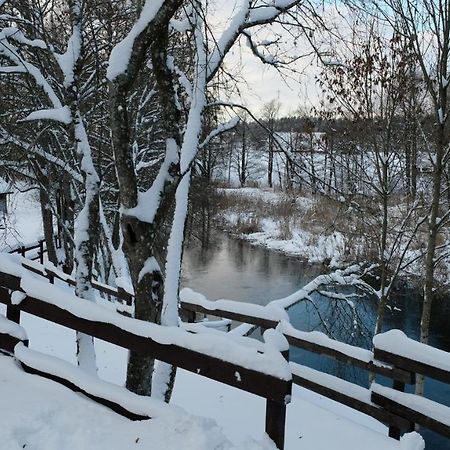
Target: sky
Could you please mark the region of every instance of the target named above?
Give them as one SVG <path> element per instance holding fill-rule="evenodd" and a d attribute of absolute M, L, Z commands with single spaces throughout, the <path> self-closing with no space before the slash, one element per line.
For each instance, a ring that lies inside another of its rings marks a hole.
<path fill-rule="evenodd" d="M 256 41 L 261 42 L 275 38 L 274 32 L 279 34 L 283 48 L 287 49 L 287 54 L 291 56 L 309 55 L 296 62 L 293 66 L 296 72 L 286 72 L 283 77 L 277 70 L 269 65 L 265 65 L 253 55 L 244 38 L 230 51 L 224 62 L 227 68 L 240 68 L 240 78 L 246 81 L 239 84 L 239 88 L 244 95 L 240 100 L 256 114 L 260 113 L 264 105 L 272 100 L 279 100 L 280 106 L 280 116 L 293 115 L 299 108 L 308 110 L 313 106 L 318 106 L 320 96 L 318 88 L 313 76 L 319 72 L 319 64 L 317 57 L 310 55 L 312 49 L 305 39 L 297 39 L 294 46 L 294 39 L 279 29 L 272 29 L 262 32 Z M 215 0 L 212 14 L 214 22 L 215 36 L 218 36 L 225 27 L 227 22 L 241 3 L 241 0 Z M 264 46 L 258 48 L 264 50 Z M 237 96 L 232 100 L 238 100 Z"/>
<path fill-rule="evenodd" d="M 309 37 L 292 27 L 292 35 L 279 26 L 265 26 L 260 32 L 253 29 L 252 34 L 255 44 L 278 39 L 286 53 L 286 58 L 293 57 L 298 58 L 292 66 L 296 71 L 285 72 L 285 77 L 269 65 L 265 65 L 254 55 L 243 36 L 225 59 L 225 65 L 227 69 L 239 67 L 240 78 L 246 81 L 239 84 L 242 95 L 240 101 L 252 110 L 256 115 L 260 114 L 264 105 L 272 100 L 279 100 L 280 106 L 279 116 L 297 115 L 300 110 L 302 114 L 310 112 L 313 107 L 320 107 L 323 95 L 316 78 L 325 67 L 309 42 L 311 40 L 323 59 L 339 60 L 348 56 L 354 42 L 367 39 L 369 15 L 360 14 L 339 2 L 328 2 L 324 0 L 320 7 L 316 6 L 313 13 L 302 6 L 300 22 L 309 27 Z M 215 32 L 215 38 L 219 36 L 238 7 L 242 4 L 242 0 L 214 0 L 215 9 L 212 13 Z M 389 40 L 393 30 L 385 24 L 377 26 L 377 32 L 384 34 Z M 260 45 L 257 50 L 267 54 L 271 47 Z M 318 20 L 322 21 L 326 28 L 317 26 Z M 230 70 L 234 75 L 237 70 Z M 235 101 L 239 100 L 236 96 Z"/>
<path fill-rule="evenodd" d="M 264 65 L 252 54 L 250 50 L 245 48 L 235 49 L 225 63 L 238 59 L 242 67 L 241 77 L 246 81 L 247 87 L 243 82 L 240 87 L 245 94 L 244 103 L 256 113 L 260 112 L 264 105 L 272 100 L 278 100 L 280 104 L 280 116 L 294 115 L 299 108 L 308 110 L 313 106 L 318 106 L 320 95 L 313 76 L 319 72 L 317 58 L 309 57 L 295 66 L 299 73 L 291 73 L 287 72 L 284 76 L 271 66 Z"/>

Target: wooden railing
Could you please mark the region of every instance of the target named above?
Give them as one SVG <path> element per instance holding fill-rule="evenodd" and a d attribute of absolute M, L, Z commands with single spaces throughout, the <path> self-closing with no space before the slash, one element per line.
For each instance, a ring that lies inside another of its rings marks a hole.
<path fill-rule="evenodd" d="M 8 251 L 9 253 L 13 254 L 17 253 L 24 257 L 28 257 L 31 260 L 39 260 L 40 264 L 43 264 L 44 260 L 44 255 L 47 251 L 44 238 L 34 243 L 25 245 L 20 245 L 13 248 Z M 36 255 L 28 255 L 28 253 L 35 251 L 35 250 L 39 250 Z"/>
<path fill-rule="evenodd" d="M 402 432 L 414 431 L 416 423 L 446 437 L 450 437 L 450 408 L 439 403 L 411 394 L 404 393 L 406 383 L 414 386 L 417 373 L 450 385 L 450 354 L 404 337 L 404 345 L 406 349 L 412 345 L 419 347 L 416 353 L 428 354 L 438 352 L 439 356 L 434 358 L 434 363 L 421 361 L 392 351 L 386 348 L 377 348 L 377 339 L 374 339 L 374 351 L 371 351 L 339 342 L 317 332 L 302 332 L 295 329 L 289 324 L 261 317 L 253 317 L 249 314 L 237 314 L 234 308 L 228 310 L 222 301 L 220 308 L 189 303 L 186 299 L 182 304 L 182 308 L 194 312 L 241 321 L 263 328 L 269 326 L 282 332 L 291 346 L 295 347 L 365 370 L 369 373 L 386 377 L 392 380 L 392 388 L 383 387 L 373 382 L 370 390 L 334 376 L 320 372 L 293 362 L 290 363 L 294 383 L 366 414 L 389 425 L 389 436 L 399 439 Z M 429 411 L 436 411 L 434 415 Z"/>
<path fill-rule="evenodd" d="M 185 299 L 181 303 L 181 308 L 191 315 L 200 313 L 242 322 L 266 329 L 277 328 L 286 338 L 290 345 L 364 370 L 372 374 L 386 377 L 392 381 L 392 388 L 383 387 L 373 382 L 371 390 L 339 378 L 301 365 L 295 362 L 289 362 L 294 383 L 366 414 L 389 425 L 389 436 L 399 439 L 402 432 L 414 430 L 415 424 L 419 424 L 446 437 L 450 437 L 450 408 L 433 401 L 404 392 L 406 383 L 413 386 L 417 373 L 450 384 L 450 354 L 416 342 L 405 337 L 405 347 L 420 346 L 416 354 L 433 354 L 437 352 L 438 356 L 431 360 L 394 352 L 388 346 L 380 347 L 375 338 L 373 351 L 339 342 L 317 332 L 304 332 L 297 330 L 281 318 L 271 319 L 263 307 L 256 305 L 243 305 L 238 302 L 217 302 L 217 308 L 212 301 L 202 305 Z M 268 417 L 273 417 L 273 423 L 267 425 L 266 429 L 272 428 L 271 435 L 281 434 L 275 430 L 284 429 L 285 410 L 280 403 L 272 404 L 268 403 Z M 25 267 L 47 278 L 50 282 L 59 279 L 70 284 L 75 284 L 73 279 L 57 271 L 41 267 L 36 264 L 30 265 L 24 262 Z M 103 293 L 114 296 L 124 302 L 131 303 L 133 298 L 131 293 L 96 282 L 93 287 Z M 82 330 L 88 333 L 93 330 Z M 152 354 L 159 359 L 158 354 Z M 277 444 L 283 438 L 279 437 Z"/>

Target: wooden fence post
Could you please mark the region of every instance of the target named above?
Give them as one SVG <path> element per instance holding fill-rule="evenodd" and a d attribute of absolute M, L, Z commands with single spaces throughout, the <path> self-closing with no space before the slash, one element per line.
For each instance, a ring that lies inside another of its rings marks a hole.
<path fill-rule="evenodd" d="M 130 294 L 123 288 L 119 286 L 120 287 L 117 287 L 118 298 L 121 300 L 121 303 L 124 303 L 128 305 L 128 306 L 132 306 L 132 298 Z"/>
<path fill-rule="evenodd" d="M 267 400 L 266 405 L 266 415 L 265 430 L 268 435 L 274 442 L 278 449 L 282 450 L 284 449 L 285 435 L 286 408 L 285 404 L 278 403 L 271 400 Z"/>
<path fill-rule="evenodd" d="M 384 351 L 380 350 L 375 347 L 374 350 L 374 358 L 382 363 L 386 363 L 391 365 L 393 369 L 399 369 L 408 372 L 408 384 L 415 384 L 415 373 L 411 371 L 406 368 L 401 367 L 401 363 L 393 361 L 388 358 L 386 360 L 386 355 Z M 415 430 L 415 423 L 410 421 L 408 426 L 405 425 L 404 429 L 393 423 L 389 423 L 389 429 L 388 436 L 397 440 L 400 440 L 401 435 L 402 431 L 410 432 Z M 400 392 L 405 392 L 405 382 L 394 378 L 393 381 L 392 389 L 396 390 Z M 377 403 L 380 406 L 384 406 Z"/>
<path fill-rule="evenodd" d="M 8 319 L 18 324 L 20 324 L 20 309 L 14 306 L 7 306 L 7 310 L 6 315 L 7 319 Z"/>
<path fill-rule="evenodd" d="M 266 412 L 265 431 L 275 444 L 279 450 L 284 450 L 285 436 L 286 412 L 286 403 L 280 403 L 267 399 L 266 404 Z M 281 352 L 285 359 L 289 362 L 289 350 Z"/>
<path fill-rule="evenodd" d="M 401 434 L 401 430 L 398 426 L 394 425 L 390 425 L 389 428 L 388 436 L 397 440 L 400 440 Z M 397 380 L 393 380 L 393 389 L 398 390 L 396 391 L 404 392 L 405 388 L 405 383 L 402 382 Z"/>
<path fill-rule="evenodd" d="M 44 262 L 44 242 L 45 241 L 41 240 L 39 242 L 39 256 L 40 264 L 42 265 Z"/>

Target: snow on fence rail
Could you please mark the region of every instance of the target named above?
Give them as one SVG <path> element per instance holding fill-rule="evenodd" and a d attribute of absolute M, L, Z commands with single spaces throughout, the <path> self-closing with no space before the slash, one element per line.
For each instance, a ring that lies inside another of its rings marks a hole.
<path fill-rule="evenodd" d="M 73 391 L 78 392 L 95 401 L 109 408 L 119 414 L 132 420 L 145 420 L 171 413 L 173 409 L 161 401 L 146 397 L 140 396 L 129 391 L 124 388 L 102 380 L 69 363 L 58 358 L 28 349 L 26 345 L 18 344 L 13 350 L 14 357 L 20 362 L 24 370 L 28 373 L 38 375 L 54 381 L 67 387 Z"/>
<path fill-rule="evenodd" d="M 75 278 L 55 268 L 46 267 L 41 264 L 33 263 L 28 260 L 22 260 L 22 266 L 33 273 L 40 275 L 48 279 L 53 285 L 55 278 L 71 286 L 76 286 Z M 133 297 L 129 292 L 120 287 L 113 287 L 97 281 L 93 279 L 91 282 L 94 289 L 107 295 L 113 296 L 124 302 L 128 305 L 131 305 Z"/>
<path fill-rule="evenodd" d="M 450 353 L 444 351 L 416 341 L 407 337 L 401 330 L 391 330 L 374 337 L 374 357 L 383 362 L 412 372 L 450 384 Z M 373 383 L 371 388 L 372 392 L 371 398 L 372 402 L 401 417 L 408 419 L 412 425 L 416 423 L 432 430 L 450 439 L 450 408 L 437 402 L 412 394 L 404 394 L 404 386 L 397 386 L 397 389 L 391 389 Z"/>
<path fill-rule="evenodd" d="M 329 374 L 325 374 L 292 362 L 290 366 L 294 383 L 367 414 L 390 425 L 389 436 L 399 439 L 401 431 L 413 431 L 416 423 L 450 438 L 450 408 L 433 401 L 410 394 L 404 394 L 405 384 L 414 384 L 416 373 L 450 384 L 450 354 L 407 338 L 401 331 L 393 330 L 374 337 L 374 352 L 334 340 L 319 332 L 303 332 L 295 329 L 286 320 L 285 312 L 280 308 L 270 308 L 230 301 L 211 302 L 199 294 L 187 290 L 181 299 L 181 307 L 190 313 L 208 314 L 249 324 L 250 330 L 256 327 L 267 328 L 275 328 L 283 334 L 290 345 L 364 369 L 373 374 L 384 376 L 393 380 L 393 388 L 382 387 L 373 382 L 371 389 L 366 389 Z M 26 268 L 47 278 L 52 282 L 52 276 L 72 284 L 71 277 L 34 264 L 25 263 Z M 94 288 L 123 300 L 132 301 L 132 294 L 97 282 Z"/>
<path fill-rule="evenodd" d="M 21 266 L 22 259 L 8 255 L 0 255 L 0 302 L 6 304 L 8 318 L 19 325 L 22 311 L 126 348 L 140 354 L 153 357 L 176 366 L 262 397 L 266 399 L 266 431 L 281 450 L 284 445 L 285 419 L 286 405 L 290 400 L 292 381 L 288 364 L 274 340 L 268 339 L 263 352 L 259 351 L 253 346 L 246 346 L 224 336 L 208 335 L 207 340 L 203 335 L 189 333 L 179 328 L 162 326 L 123 316 L 100 305 L 85 301 L 35 275 Z M 58 381 L 54 374 L 49 373 L 47 377 Z M 45 375 L 41 367 L 38 372 Z M 0 346 L 4 346 L 1 338 Z"/>

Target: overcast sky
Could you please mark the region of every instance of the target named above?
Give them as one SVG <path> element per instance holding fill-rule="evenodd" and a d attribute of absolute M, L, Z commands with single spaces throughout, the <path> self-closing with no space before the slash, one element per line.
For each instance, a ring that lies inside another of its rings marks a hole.
<path fill-rule="evenodd" d="M 246 105 L 251 108 L 254 112 L 259 113 L 265 103 L 267 103 L 274 99 L 278 99 L 280 103 L 280 116 L 294 114 L 300 108 L 304 110 L 317 105 L 319 101 L 319 93 L 313 76 L 318 72 L 317 59 L 310 57 L 295 65 L 299 73 L 291 73 L 287 72 L 284 76 L 271 66 L 264 65 L 252 54 L 250 50 L 245 47 L 240 49 L 235 50 L 228 60 L 232 60 L 239 59 L 242 67 L 241 75 L 247 85 L 242 82 L 242 89 L 246 94 L 244 98 Z"/>
<path fill-rule="evenodd" d="M 246 44 L 245 39 L 241 38 L 240 45 L 236 45 L 227 57 L 225 63 L 228 69 L 239 66 L 241 78 L 246 81 L 238 85 L 245 95 L 242 101 L 246 106 L 251 108 L 256 115 L 260 112 L 264 104 L 278 98 L 281 106 L 280 112 L 281 116 L 293 114 L 300 108 L 304 111 L 318 105 L 320 100 L 320 92 L 313 77 L 319 72 L 319 63 L 316 57 L 311 55 L 301 59 L 295 63 L 296 74 L 287 72 L 285 78 L 272 67 L 264 64 L 256 58 Z M 214 18 L 215 35 L 218 36 L 234 13 L 237 6 L 242 5 L 242 0 L 215 0 L 214 5 L 211 12 Z M 295 47 L 292 38 L 285 33 L 281 33 L 283 45 L 288 50 L 288 54 L 297 56 L 310 54 L 312 50 L 306 39 L 297 39 Z M 275 36 L 270 30 L 259 36 L 259 43 L 263 40 L 270 40 Z M 335 7 L 325 9 L 318 13 L 329 16 L 336 16 L 335 12 L 329 12 Z M 278 28 L 274 32 L 280 32 Z"/>

